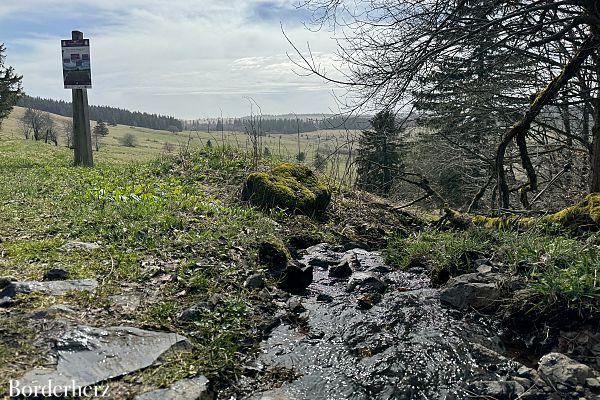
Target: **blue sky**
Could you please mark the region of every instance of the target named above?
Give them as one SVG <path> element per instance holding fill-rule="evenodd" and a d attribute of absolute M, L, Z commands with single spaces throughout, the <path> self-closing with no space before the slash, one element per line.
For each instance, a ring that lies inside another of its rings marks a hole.
<path fill-rule="evenodd" d="M 244 115 L 249 111 L 246 97 L 251 96 L 260 104 L 264 113 L 324 113 L 337 110 L 331 86 L 316 78 L 299 76 L 285 53 L 293 51 L 281 32 L 281 24 L 292 39 L 303 49 L 309 41 L 322 67 L 333 71 L 336 64 L 335 43 L 328 31 L 310 32 L 302 24 L 309 21 L 310 15 L 305 9 L 296 9 L 294 1 L 282 0 L 263 1 L 251 0 L 226 2 L 217 0 L 86 0 L 73 5 L 73 0 L 3 0 L 0 4 L 0 42 L 4 42 L 8 50 L 7 62 L 23 75 L 26 92 L 31 95 L 69 99 L 70 92 L 62 88 L 60 53 L 60 39 L 69 38 L 72 29 L 82 30 L 91 40 L 93 87 L 88 94 L 92 104 L 107 104 L 126 108 L 174 115 L 181 118 L 194 118 L 218 115 L 221 109 L 227 116 Z"/>

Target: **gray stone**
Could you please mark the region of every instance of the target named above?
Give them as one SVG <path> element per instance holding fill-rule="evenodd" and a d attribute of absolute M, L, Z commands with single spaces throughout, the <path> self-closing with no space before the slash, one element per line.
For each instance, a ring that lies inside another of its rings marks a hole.
<path fill-rule="evenodd" d="M 496 399 L 499 400 L 505 399 L 507 400 L 516 398 L 525 392 L 525 388 L 520 384 L 514 381 L 479 381 L 471 384 L 469 387 L 471 391 L 478 395 Z"/>
<path fill-rule="evenodd" d="M 0 297 L 13 297 L 17 294 L 27 294 L 35 292 L 45 293 L 43 294 L 58 296 L 63 295 L 70 291 L 86 291 L 91 292 L 98 286 L 98 282 L 94 279 L 87 279 L 83 280 L 51 281 L 43 282 L 33 281 L 13 282 L 4 288 L 0 293 Z"/>
<path fill-rule="evenodd" d="M 355 267 L 358 263 L 357 258 L 356 260 L 356 255 L 352 254 L 346 254 L 342 259 L 337 265 L 334 265 L 329 268 L 328 273 L 329 276 L 335 278 L 345 278 L 351 276 Z"/>
<path fill-rule="evenodd" d="M 306 251 L 306 255 L 299 261 L 304 265 L 323 268 L 327 268 L 340 262 L 343 255 L 340 248 L 327 243 L 322 243 L 309 247 Z"/>
<path fill-rule="evenodd" d="M 374 293 L 372 292 L 383 293 L 387 289 L 387 285 L 383 282 L 377 274 L 370 272 L 355 272 L 351 276 L 347 285 L 347 290 L 351 292 L 357 290 L 361 292 Z"/>
<path fill-rule="evenodd" d="M 542 357 L 539 362 L 538 371 L 543 379 L 555 386 L 561 385 L 572 387 L 586 384 L 586 379 L 593 377 L 593 370 L 589 367 L 574 360 L 560 353 L 551 353 Z"/>
<path fill-rule="evenodd" d="M 78 241 L 69 241 L 59 248 L 59 250 L 64 252 L 79 251 L 93 251 L 99 249 L 101 246 L 95 243 L 90 243 Z"/>
<path fill-rule="evenodd" d="M 600 391 L 600 382 L 598 379 L 594 378 L 587 378 L 586 381 L 586 386 L 592 390 L 598 392 L 596 391 Z"/>
<path fill-rule="evenodd" d="M 208 392 L 208 379 L 204 376 L 200 376 L 195 378 L 187 379 L 176 382 L 170 387 L 166 389 L 161 389 L 141 394 L 135 397 L 134 400 L 166 400 L 209 400 L 215 398 Z"/>
<path fill-rule="evenodd" d="M 264 278 L 261 274 L 253 274 L 245 280 L 244 285 L 245 288 L 252 289 L 261 289 L 265 287 L 265 283 Z"/>
<path fill-rule="evenodd" d="M 179 314 L 178 319 L 181 322 L 189 322 L 198 320 L 203 315 L 207 312 L 211 310 L 211 305 L 207 302 L 200 302 L 183 311 Z"/>
<path fill-rule="evenodd" d="M 485 264 L 477 267 L 477 272 L 485 274 L 487 273 L 491 273 L 493 269 L 493 267 L 489 265 L 485 265 Z"/>
<path fill-rule="evenodd" d="M 479 273 L 472 273 L 458 276 L 449 280 L 447 284 L 440 292 L 440 300 L 445 303 L 459 309 L 467 309 L 471 308 L 479 310 L 486 310 L 490 311 L 497 308 L 498 304 L 502 297 L 502 289 L 499 284 L 509 278 L 504 274 L 490 273 L 483 274 Z"/>
<path fill-rule="evenodd" d="M 45 368 L 37 368 L 26 373 L 20 380 L 23 386 L 47 386 L 51 379 L 54 387 L 61 386 L 65 387 L 72 386 L 73 380 L 78 387 L 86 387 L 108 379 L 112 379 L 148 367 L 154 363 L 164 354 L 175 346 L 186 343 L 186 338 L 175 333 L 147 331 L 131 327 L 119 327 L 99 328 L 80 326 L 73 330 L 66 332 L 58 342 L 56 347 L 58 364 L 53 369 Z"/>

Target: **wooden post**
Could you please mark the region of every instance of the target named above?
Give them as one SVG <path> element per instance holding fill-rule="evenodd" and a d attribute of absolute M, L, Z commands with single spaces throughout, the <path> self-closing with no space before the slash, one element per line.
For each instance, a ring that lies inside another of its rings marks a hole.
<path fill-rule="evenodd" d="M 74 140 L 74 165 L 81 166 L 93 167 L 92 143 L 87 93 L 87 89 L 72 89 L 73 122 Z M 79 31 L 72 31 L 72 40 L 83 40 L 83 33 Z"/>

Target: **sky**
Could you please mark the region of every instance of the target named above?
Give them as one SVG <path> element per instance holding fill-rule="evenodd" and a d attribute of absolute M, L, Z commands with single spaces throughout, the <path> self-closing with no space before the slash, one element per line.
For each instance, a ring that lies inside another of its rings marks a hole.
<path fill-rule="evenodd" d="M 249 96 L 257 102 L 263 114 L 306 113 L 329 113 L 338 111 L 333 86 L 316 77 L 301 76 L 286 54 L 295 52 L 282 33 L 282 27 L 293 42 L 304 51 L 308 43 L 320 66 L 328 71 L 335 71 L 337 63 L 335 55 L 336 43 L 331 32 L 306 28 L 305 23 L 310 23 L 310 12 L 295 6 L 297 0 L 80 0 L 0 0 L 0 40 L 7 48 L 7 64 L 12 66 L 22 75 L 25 92 L 33 96 L 70 100 L 71 91 L 63 89 L 60 40 L 70 38 L 72 30 L 80 30 L 90 40 L 93 88 L 88 91 L 90 104 L 115 106 L 135 110 L 172 115 L 179 118 L 190 119 L 217 116 L 222 112 L 224 116 L 241 116 L 250 114 Z"/>

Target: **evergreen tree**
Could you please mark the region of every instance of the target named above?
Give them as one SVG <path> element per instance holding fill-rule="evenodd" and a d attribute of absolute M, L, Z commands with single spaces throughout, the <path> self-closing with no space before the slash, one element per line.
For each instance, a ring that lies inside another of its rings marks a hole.
<path fill-rule="evenodd" d="M 376 114 L 370 122 L 374 130 L 368 130 L 362 131 L 357 152 L 357 186 L 362 189 L 377 194 L 386 195 L 390 193 L 394 180 L 401 172 L 403 168 L 400 149 L 400 131 L 397 127 L 394 114 L 391 110 L 385 110 Z"/>
<path fill-rule="evenodd" d="M 21 81 L 22 77 L 15 74 L 13 68 L 4 66 L 5 54 L 5 48 L 3 44 L 0 44 L 0 125 L 2 124 L 2 120 L 8 116 L 17 102 L 22 93 Z"/>
<path fill-rule="evenodd" d="M 94 135 L 99 136 L 106 136 L 109 134 L 109 130 L 106 124 L 100 119 L 101 120 L 98 120 L 95 127 L 94 128 Z"/>

